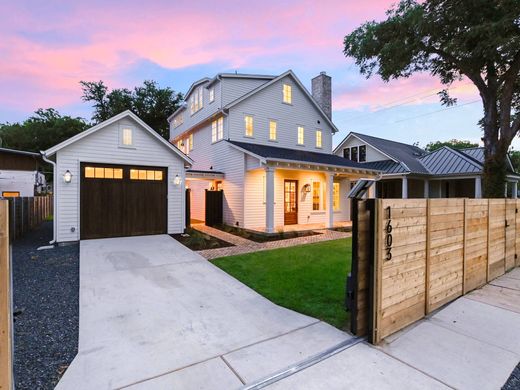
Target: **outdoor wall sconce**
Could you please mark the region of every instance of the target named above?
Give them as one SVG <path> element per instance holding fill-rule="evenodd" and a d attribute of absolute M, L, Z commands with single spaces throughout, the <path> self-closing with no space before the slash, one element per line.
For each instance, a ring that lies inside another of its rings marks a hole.
<path fill-rule="evenodd" d="M 65 183 L 70 183 L 72 179 L 72 174 L 68 169 L 63 175 L 63 179 Z"/>
<path fill-rule="evenodd" d="M 178 175 L 177 174 L 173 180 L 173 184 L 176 186 L 179 186 L 180 185 L 182 180 L 180 176 Z"/>
<path fill-rule="evenodd" d="M 311 191 L 311 187 L 310 184 L 305 184 L 303 188 L 303 192 L 308 193 L 312 192 Z"/>

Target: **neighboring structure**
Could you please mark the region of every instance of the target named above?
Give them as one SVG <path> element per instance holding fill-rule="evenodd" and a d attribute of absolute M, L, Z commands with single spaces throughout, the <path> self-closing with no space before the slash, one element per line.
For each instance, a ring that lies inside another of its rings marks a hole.
<path fill-rule="evenodd" d="M 287 225 L 319 224 L 330 228 L 336 223 L 350 220 L 349 202 L 346 197 L 351 181 L 363 177 L 374 177 L 378 172 L 366 166 L 332 155 L 332 135 L 338 131 L 331 119 L 331 78 L 323 72 L 312 80 L 312 96 L 291 70 L 277 76 L 234 74 L 219 74 L 213 78 L 204 78 L 194 83 L 185 95 L 185 104 L 169 117 L 170 127 L 170 140 L 194 160 L 192 170 L 187 170 L 187 185 L 191 190 L 191 215 L 193 219 L 205 220 L 205 190 L 224 190 L 223 218 L 225 223 L 259 231 L 273 232 Z"/>
<path fill-rule="evenodd" d="M 0 148 L 0 197 L 30 197 L 41 194 L 46 193 L 46 182 L 44 174 L 41 172 L 42 168 L 42 160 L 40 154 L 24 151 L 2 148 Z"/>
<path fill-rule="evenodd" d="M 43 152 L 43 158 L 54 165 L 55 204 L 54 229 L 56 242 L 75 241 L 80 239 L 166 233 L 182 233 L 185 228 L 185 167 L 191 165 L 192 161 L 131 112 L 126 111 Z"/>
<path fill-rule="evenodd" d="M 459 197 L 482 198 L 482 180 L 484 157 L 483 148 L 472 148 L 457 150 L 446 146 L 429 153 L 419 147 L 358 133 L 352 132 L 333 150 L 336 155 L 343 157 L 347 160 L 357 162 L 368 168 L 378 169 L 383 172 L 376 188 L 376 197 L 387 198 L 446 198 Z M 514 172 L 510 159 L 508 157 L 508 169 L 505 195 L 516 199 L 520 175 Z"/>

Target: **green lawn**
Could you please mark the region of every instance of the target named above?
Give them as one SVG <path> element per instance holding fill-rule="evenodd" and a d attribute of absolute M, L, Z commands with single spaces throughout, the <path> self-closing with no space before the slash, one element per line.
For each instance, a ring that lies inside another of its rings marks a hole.
<path fill-rule="evenodd" d="M 351 238 L 318 243 L 233 256 L 217 259 L 213 263 L 225 271 L 270 300 L 282 306 L 310 316 L 316 317 L 341 329 L 348 329 L 348 314 L 344 308 L 346 276 L 351 267 Z"/>

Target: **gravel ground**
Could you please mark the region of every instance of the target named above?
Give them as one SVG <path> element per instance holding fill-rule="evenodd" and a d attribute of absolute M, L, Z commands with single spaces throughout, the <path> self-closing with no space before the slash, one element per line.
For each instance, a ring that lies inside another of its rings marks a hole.
<path fill-rule="evenodd" d="M 519 390 L 520 388 L 520 362 L 512 373 L 505 385 L 502 388 L 502 390 Z"/>
<path fill-rule="evenodd" d="M 52 236 L 52 222 L 45 222 L 36 230 L 27 234 L 22 238 L 14 242 L 12 247 L 14 311 L 14 364 L 16 389 L 53 389 L 63 372 L 77 354 L 79 310 L 79 248 L 77 244 L 39 251 L 35 250 L 40 246 L 47 245 Z"/>

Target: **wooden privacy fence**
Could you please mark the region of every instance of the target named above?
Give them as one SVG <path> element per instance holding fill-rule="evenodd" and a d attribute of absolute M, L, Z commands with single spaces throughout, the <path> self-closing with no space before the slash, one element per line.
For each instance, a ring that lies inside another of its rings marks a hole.
<path fill-rule="evenodd" d="M 53 214 L 53 195 L 46 195 L 48 196 L 24 197 L 8 198 L 9 203 L 10 235 L 11 240 L 17 239 L 24 235 L 28 231 L 32 230 L 38 226 L 47 218 Z"/>
<path fill-rule="evenodd" d="M 0 200 L 0 390 L 7 390 L 12 389 L 12 327 L 11 282 L 10 259 L 8 219 L 9 215 L 8 202 L 5 200 Z"/>
<path fill-rule="evenodd" d="M 377 343 L 387 336 L 420 319 L 432 311 L 503 274 L 520 263 L 517 252 L 520 248 L 520 199 L 458 199 L 375 199 L 358 201 L 353 208 L 353 270 L 349 286 L 352 331 L 358 335 L 368 335 L 371 342 Z"/>

